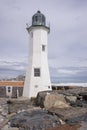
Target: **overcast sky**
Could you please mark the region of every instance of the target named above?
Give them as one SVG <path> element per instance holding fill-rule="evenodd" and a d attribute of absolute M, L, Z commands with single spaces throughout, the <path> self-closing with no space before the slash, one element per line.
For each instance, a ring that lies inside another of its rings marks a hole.
<path fill-rule="evenodd" d="M 32 0 L 0 0 L 0 66 L 1 68 L 6 67 L 10 68 L 12 66 L 16 67 L 17 69 L 25 69 L 25 65 L 28 61 L 29 38 L 26 29 L 26 23 L 31 23 L 31 19 L 33 14 L 35 14 L 39 9 L 46 17 L 47 22 L 50 22 L 50 27 L 51 29 L 48 40 L 48 50 L 49 66 L 54 69 L 56 68 L 57 73 L 56 76 L 59 75 L 63 76 L 80 74 L 82 75 L 86 75 L 87 77 L 87 0 L 36 0 L 38 1 Z M 19 68 L 17 68 L 17 63 L 18 63 Z"/>

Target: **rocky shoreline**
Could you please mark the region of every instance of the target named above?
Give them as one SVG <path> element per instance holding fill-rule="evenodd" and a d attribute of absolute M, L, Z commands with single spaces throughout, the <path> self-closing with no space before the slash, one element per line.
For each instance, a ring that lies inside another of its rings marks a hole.
<path fill-rule="evenodd" d="M 78 87 L 76 88 L 64 90 L 56 90 L 48 92 L 39 92 L 36 98 L 33 98 L 30 100 L 26 98 L 21 97 L 17 99 L 16 98 L 14 99 L 0 98 L 0 130 L 87 130 L 87 88 Z"/>

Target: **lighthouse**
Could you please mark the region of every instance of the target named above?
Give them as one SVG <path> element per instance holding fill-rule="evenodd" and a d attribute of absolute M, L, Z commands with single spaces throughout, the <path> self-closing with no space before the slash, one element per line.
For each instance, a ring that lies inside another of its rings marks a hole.
<path fill-rule="evenodd" d="M 49 69 L 48 62 L 48 35 L 50 32 L 50 27 L 46 25 L 46 19 L 44 15 L 39 11 L 36 12 L 38 13 L 35 13 L 32 17 L 32 23 L 31 25 L 27 27 L 27 29 L 29 36 L 29 57 L 27 69 L 26 74 L 24 86 L 23 95 L 25 97 L 30 97 L 28 98 L 35 97 L 36 97 L 38 93 L 38 92 L 42 91 L 46 91 L 51 90 L 51 85 Z"/>

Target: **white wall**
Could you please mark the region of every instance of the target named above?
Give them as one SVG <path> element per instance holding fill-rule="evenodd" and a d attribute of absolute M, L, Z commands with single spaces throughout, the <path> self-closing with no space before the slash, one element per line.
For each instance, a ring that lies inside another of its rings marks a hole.
<path fill-rule="evenodd" d="M 12 97 L 12 91 L 13 87 L 11 86 L 6 86 L 6 96 L 11 97 Z"/>
<path fill-rule="evenodd" d="M 29 61 L 27 70 L 26 75 L 25 83 L 24 87 L 23 96 L 30 97 L 35 97 L 39 91 L 51 90 L 50 74 L 49 73 L 48 63 L 47 52 L 48 54 L 47 44 L 48 30 L 44 27 L 33 27 L 29 33 L 30 35 L 30 40 L 29 45 L 30 43 L 29 52 Z M 34 68 L 40 68 L 41 72 L 41 76 L 39 77 L 34 77 Z M 46 50 L 44 51 L 42 51 L 42 45 L 45 45 Z M 33 32 L 33 36 L 32 38 L 32 34 Z M 48 87 L 49 85 L 50 87 L 50 88 Z M 36 86 L 38 87 L 35 87 Z"/>

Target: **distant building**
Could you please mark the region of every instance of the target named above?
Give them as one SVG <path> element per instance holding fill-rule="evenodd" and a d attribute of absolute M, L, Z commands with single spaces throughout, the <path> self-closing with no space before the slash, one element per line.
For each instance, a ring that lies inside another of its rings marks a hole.
<path fill-rule="evenodd" d="M 23 86 L 19 87 L 13 86 L 0 86 L 0 98 L 14 98 L 21 97 L 23 93 Z"/>
<path fill-rule="evenodd" d="M 33 15 L 32 20 L 32 25 L 27 27 L 27 31 L 28 31 L 30 37 L 29 38 L 30 42 L 29 40 L 30 47 L 29 45 L 29 61 L 27 70 L 26 75 L 24 87 L 23 94 L 24 97 L 29 97 L 29 98 L 33 97 L 37 97 L 36 96 L 39 91 L 51 90 L 51 84 L 49 71 L 48 62 L 47 53 L 48 55 L 48 47 L 47 43 L 48 44 L 47 40 L 48 38 L 48 34 L 50 31 L 50 27 L 46 26 L 46 19 L 44 15 L 39 11 L 37 11 L 37 13 Z"/>
<path fill-rule="evenodd" d="M 15 98 L 19 97 L 23 95 L 23 91 L 24 81 L 0 81 L 0 97 L 6 97 Z"/>

